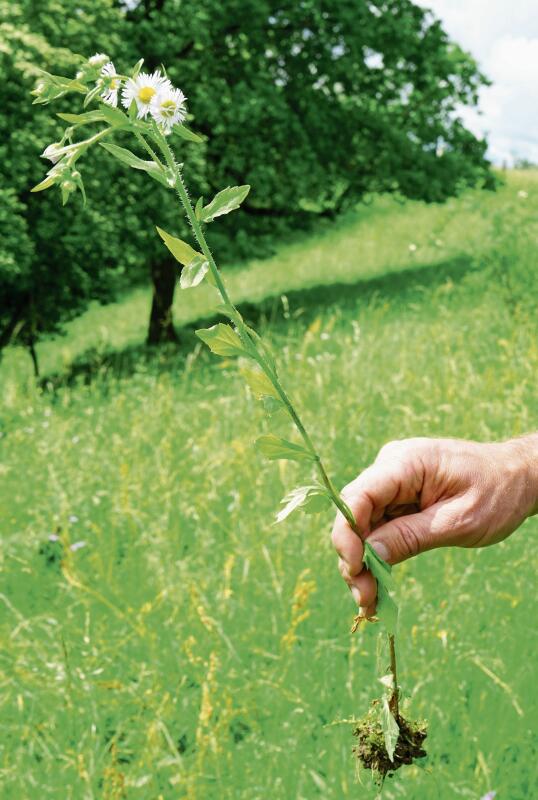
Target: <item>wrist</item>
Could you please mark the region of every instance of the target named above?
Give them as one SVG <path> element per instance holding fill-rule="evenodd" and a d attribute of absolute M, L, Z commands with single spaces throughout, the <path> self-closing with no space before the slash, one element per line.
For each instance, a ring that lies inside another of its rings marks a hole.
<path fill-rule="evenodd" d="M 538 433 L 528 435 L 511 441 L 507 443 L 515 454 L 517 460 L 522 489 L 524 494 L 525 516 L 530 516 L 538 514 Z"/>

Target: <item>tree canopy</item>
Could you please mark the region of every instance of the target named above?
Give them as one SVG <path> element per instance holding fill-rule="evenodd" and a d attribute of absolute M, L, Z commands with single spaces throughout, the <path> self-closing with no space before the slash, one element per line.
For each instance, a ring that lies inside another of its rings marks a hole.
<path fill-rule="evenodd" d="M 78 54 L 109 53 L 121 71 L 143 56 L 149 69 L 164 64 L 171 78 L 187 94 L 192 126 L 207 137 L 205 147 L 187 152 L 188 182 L 207 198 L 230 183 L 253 185 L 242 211 L 226 220 L 211 240 L 228 258 L 257 250 L 260 234 L 335 214 L 372 192 L 394 192 L 428 201 L 442 201 L 467 185 L 491 181 L 484 144 L 464 127 L 459 109 L 476 104 L 479 89 L 486 81 L 473 59 L 450 40 L 434 16 L 408 0 L 153 0 L 121 4 L 108 0 L 0 0 L 0 63 L 4 77 L 0 89 L 3 112 L 0 138 L 1 222 L 6 231 L 0 244 L 0 347 L 16 337 L 30 343 L 41 333 L 57 330 L 66 319 L 81 311 L 90 299 L 108 300 L 122 287 L 151 274 L 154 286 L 153 341 L 173 336 L 170 316 L 175 270 L 146 223 L 179 225 L 157 185 L 148 192 L 144 177 L 123 170 L 103 154 L 84 172 L 89 204 L 84 208 L 76 201 L 63 211 L 55 194 L 37 199 L 28 193 L 45 171 L 38 157 L 46 145 L 61 137 L 61 129 L 40 106 L 31 106 L 29 93 L 40 69 L 73 76 Z M 75 110 L 59 101 L 56 111 Z"/>

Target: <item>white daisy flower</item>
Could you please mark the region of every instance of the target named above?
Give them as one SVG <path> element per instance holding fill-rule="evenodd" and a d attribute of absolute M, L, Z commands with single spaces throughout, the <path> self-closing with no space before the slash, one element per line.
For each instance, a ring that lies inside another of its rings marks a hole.
<path fill-rule="evenodd" d="M 110 60 L 108 55 L 101 53 L 97 53 L 88 59 L 88 63 L 93 67 L 97 67 L 101 66 L 105 64 Z"/>
<path fill-rule="evenodd" d="M 185 97 L 182 91 L 170 85 L 159 91 L 152 99 L 150 105 L 150 111 L 153 118 L 166 134 L 170 132 L 173 126 L 178 123 L 182 123 L 186 116 Z"/>
<path fill-rule="evenodd" d="M 150 109 L 150 104 L 153 98 L 161 91 L 171 86 L 169 80 L 161 75 L 160 71 L 156 70 L 153 74 L 141 73 L 134 78 L 128 79 L 122 91 L 122 102 L 125 108 L 129 109 L 133 100 L 135 101 L 138 109 L 138 118 L 142 118 L 146 117 Z"/>
<path fill-rule="evenodd" d="M 116 107 L 118 103 L 118 94 L 121 84 L 121 80 L 117 77 L 115 68 L 113 62 L 110 61 L 102 67 L 100 80 L 103 87 L 101 94 L 103 101 L 109 105 Z"/>

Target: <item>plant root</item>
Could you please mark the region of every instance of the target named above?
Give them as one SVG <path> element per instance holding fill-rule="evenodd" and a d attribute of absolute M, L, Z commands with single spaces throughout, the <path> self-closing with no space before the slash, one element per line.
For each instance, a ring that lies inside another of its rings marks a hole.
<path fill-rule="evenodd" d="M 398 714 L 397 721 L 399 728 L 399 734 L 392 761 L 386 749 L 383 731 L 375 707 L 378 702 L 374 702 L 373 706 L 365 717 L 358 724 L 353 732 L 359 743 L 352 748 L 361 765 L 373 771 L 382 784 L 387 775 L 392 774 L 403 765 L 410 765 L 416 760 L 423 758 L 428 754 L 422 747 L 427 735 L 427 727 L 425 722 L 408 721 L 402 716 Z"/>

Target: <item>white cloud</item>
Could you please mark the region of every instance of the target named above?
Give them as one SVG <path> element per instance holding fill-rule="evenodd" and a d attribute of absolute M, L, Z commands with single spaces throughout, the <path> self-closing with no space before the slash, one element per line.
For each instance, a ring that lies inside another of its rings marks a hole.
<path fill-rule="evenodd" d="M 535 0 L 414 0 L 420 5 L 430 8 L 441 19 L 448 34 L 476 58 L 485 74 L 493 81 L 493 86 L 481 91 L 480 108 L 482 114 L 465 110 L 463 116 L 470 128 L 478 134 L 486 134 L 490 145 L 489 155 L 497 163 L 512 162 L 514 157 L 525 157 L 538 162 L 538 17 Z"/>

